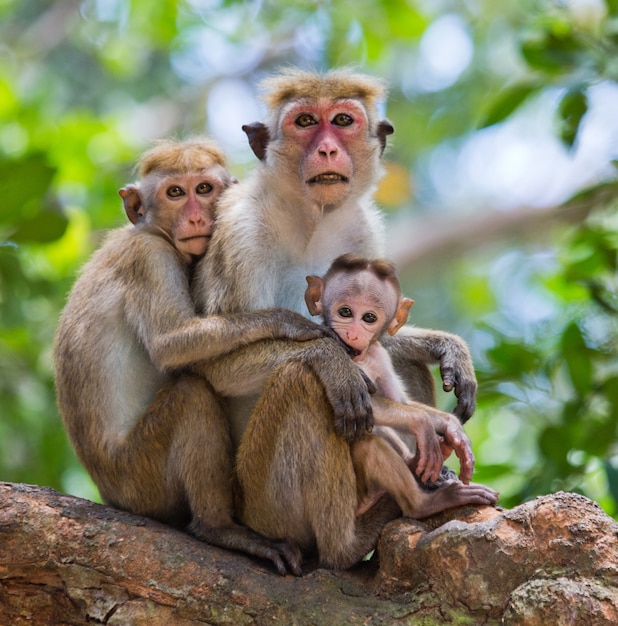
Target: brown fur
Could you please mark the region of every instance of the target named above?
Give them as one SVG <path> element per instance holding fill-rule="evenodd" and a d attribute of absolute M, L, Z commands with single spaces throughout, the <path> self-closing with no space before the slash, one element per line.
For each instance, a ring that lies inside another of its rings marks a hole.
<path fill-rule="evenodd" d="M 297 549 L 259 536 L 234 522 L 233 495 L 233 454 L 226 409 L 204 378 L 187 372 L 190 365 L 206 362 L 255 341 L 277 336 L 302 341 L 323 336 L 324 331 L 299 315 L 277 309 L 224 317 L 197 318 L 189 291 L 190 254 L 180 253 L 179 224 L 208 233 L 218 197 L 231 180 L 221 165 L 223 157 L 211 142 L 194 140 L 189 144 L 169 141 L 152 149 L 142 158 L 144 178 L 120 191 L 134 225 L 113 230 L 83 269 L 70 294 L 58 326 L 55 343 L 56 384 L 59 408 L 67 431 L 79 457 L 100 490 L 103 500 L 120 508 L 185 527 L 205 541 L 270 559 L 280 572 L 301 571 Z M 188 166 L 185 147 L 197 165 Z M 188 206 L 195 219 L 191 227 Z"/>

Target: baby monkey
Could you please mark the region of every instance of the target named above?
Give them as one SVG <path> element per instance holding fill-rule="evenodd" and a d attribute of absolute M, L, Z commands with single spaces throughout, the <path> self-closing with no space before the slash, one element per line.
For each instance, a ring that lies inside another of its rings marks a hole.
<path fill-rule="evenodd" d="M 429 417 L 437 409 L 410 401 L 403 384 L 395 371 L 388 353 L 378 340 L 385 332 L 392 336 L 406 323 L 413 300 L 403 297 L 393 264 L 383 259 L 369 259 L 346 253 L 334 260 L 324 277 L 308 276 L 305 300 L 311 315 L 322 315 L 325 323 L 356 353 L 353 359 L 376 385 L 377 393 L 400 403 L 417 406 L 419 412 L 425 412 Z M 416 459 L 421 450 L 421 441 L 411 442 L 417 454 L 413 452 L 397 431 L 414 435 L 415 424 L 408 420 L 402 421 L 395 415 L 386 423 L 377 422 L 372 435 L 352 444 L 352 457 L 358 480 L 358 515 L 365 513 L 386 491 L 395 499 L 406 516 L 417 518 L 426 517 L 450 507 L 466 504 L 494 504 L 497 500 L 497 492 L 481 485 L 463 483 L 455 478 L 442 475 L 432 491 L 422 489 L 412 474 L 416 469 Z M 447 458 L 452 451 L 440 437 L 441 459 Z"/>

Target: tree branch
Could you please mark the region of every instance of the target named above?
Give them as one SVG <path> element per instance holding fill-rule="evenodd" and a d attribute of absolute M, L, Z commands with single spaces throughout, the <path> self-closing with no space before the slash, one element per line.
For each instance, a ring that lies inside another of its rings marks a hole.
<path fill-rule="evenodd" d="M 404 620 L 447 625 L 460 623 L 541 625 L 551 623 L 618 624 L 618 524 L 583 496 L 561 493 L 543 497 L 509 511 L 486 507 L 461 507 L 421 522 L 402 518 L 386 526 L 378 547 L 378 558 L 345 572 L 330 572 L 306 563 L 303 578 L 277 576 L 267 564 L 205 544 L 186 534 L 149 520 L 44 488 L 0 482 L 0 624 L 125 624 L 154 626 L 208 624 L 328 626 L 350 624 L 392 624 Z"/>
<path fill-rule="evenodd" d="M 611 182 L 583 192 L 563 205 L 547 207 L 527 207 L 501 212 L 488 210 L 461 217 L 451 215 L 421 219 L 402 219 L 392 224 L 387 233 L 389 258 L 393 260 L 401 271 L 424 264 L 433 264 L 461 256 L 470 250 L 508 237 L 535 238 L 546 235 L 549 229 L 560 223 L 581 223 L 593 209 L 614 200 L 618 195 L 618 182 Z"/>

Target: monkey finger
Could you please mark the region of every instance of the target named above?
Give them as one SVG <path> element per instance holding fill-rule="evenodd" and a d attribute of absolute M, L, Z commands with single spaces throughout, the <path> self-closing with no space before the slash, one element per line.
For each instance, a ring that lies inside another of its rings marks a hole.
<path fill-rule="evenodd" d="M 473 473 L 475 460 L 471 447 L 467 442 L 459 442 L 453 447 L 460 463 L 459 479 L 465 484 L 469 484 Z"/>
<path fill-rule="evenodd" d="M 471 478 L 475 462 L 473 453 L 471 443 L 460 424 L 454 421 L 447 423 L 442 434 L 444 438 L 442 445 L 453 449 L 460 462 L 460 478 L 463 483 L 468 484 Z"/>
<path fill-rule="evenodd" d="M 457 404 L 453 412 L 458 418 L 462 424 L 466 423 L 474 413 L 476 408 L 476 390 L 472 393 L 460 393 Z"/>
<path fill-rule="evenodd" d="M 286 541 L 275 542 L 275 547 L 278 551 L 280 555 L 284 557 L 288 567 L 292 574 L 299 577 L 302 576 L 302 571 L 301 567 L 302 559 L 302 555 L 300 550 L 297 546 Z"/>
<path fill-rule="evenodd" d="M 264 538 L 264 542 L 260 549 L 255 551 L 256 555 L 272 562 L 279 574 L 283 576 L 287 575 L 289 569 L 294 576 L 302 576 L 302 572 L 301 565 L 302 559 L 300 551 L 296 546 L 285 541 L 275 541 Z"/>
<path fill-rule="evenodd" d="M 439 443 L 443 460 L 447 460 L 451 455 L 453 452 L 453 448 L 447 444 L 445 442 L 444 438 L 440 436 L 439 439 Z"/>
<path fill-rule="evenodd" d="M 424 437 L 422 438 L 417 435 L 417 451 L 416 455 L 418 460 L 415 472 L 417 477 L 423 482 L 434 482 L 438 480 L 442 467 L 442 457 L 441 450 L 438 438 L 432 433 L 432 437 Z"/>
<path fill-rule="evenodd" d="M 360 370 L 361 375 L 366 384 L 368 393 L 372 395 L 374 395 L 377 391 L 377 387 L 374 382 L 363 370 Z"/>

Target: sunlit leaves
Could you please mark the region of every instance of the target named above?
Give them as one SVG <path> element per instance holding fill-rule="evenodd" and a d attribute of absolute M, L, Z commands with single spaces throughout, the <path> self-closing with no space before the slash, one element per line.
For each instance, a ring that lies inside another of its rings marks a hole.
<path fill-rule="evenodd" d="M 387 209 L 393 207 L 398 208 L 411 200 L 412 192 L 410 177 L 410 172 L 400 164 L 386 161 L 384 164 L 385 173 L 375 194 L 375 198 L 379 205 Z"/>

